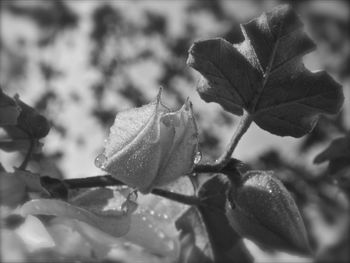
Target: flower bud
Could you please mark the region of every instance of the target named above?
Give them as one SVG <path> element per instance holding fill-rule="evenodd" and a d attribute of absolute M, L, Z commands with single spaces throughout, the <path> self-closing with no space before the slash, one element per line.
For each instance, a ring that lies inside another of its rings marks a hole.
<path fill-rule="evenodd" d="M 150 191 L 155 187 L 163 186 L 192 171 L 195 156 L 197 152 L 198 144 L 198 138 L 197 129 L 192 110 L 191 103 L 187 100 L 181 109 L 173 112 L 161 103 L 161 89 L 156 100 L 145 106 L 125 111 L 118 114 L 113 125 L 110 130 L 110 134 L 105 146 L 104 153 L 98 156 L 95 161 L 96 165 L 127 185 L 136 188 L 145 194 Z"/>
<path fill-rule="evenodd" d="M 287 190 L 280 181 L 271 175 L 271 173 L 262 171 L 250 171 L 244 175 L 240 184 L 229 193 L 229 198 L 230 202 L 227 202 L 226 209 L 226 213 L 232 227 L 243 237 L 250 239 L 258 244 L 263 248 L 283 250 L 300 254 L 310 254 L 310 250 L 306 232 L 301 216 L 293 199 Z"/>

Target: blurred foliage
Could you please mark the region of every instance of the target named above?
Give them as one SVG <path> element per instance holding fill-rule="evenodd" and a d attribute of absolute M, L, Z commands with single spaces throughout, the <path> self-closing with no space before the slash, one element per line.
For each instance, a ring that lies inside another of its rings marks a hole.
<path fill-rule="evenodd" d="M 64 178 L 62 168 L 58 163 L 66 156 L 78 156 L 82 150 L 71 153 L 71 147 L 66 146 L 75 142 L 82 148 L 88 144 L 93 145 L 83 151 L 98 151 L 101 144 L 92 134 L 107 130 L 112 123 L 116 113 L 126 108 L 143 105 L 153 98 L 161 84 L 165 89 L 166 97 L 172 97 L 173 107 L 181 105 L 194 87 L 198 78 L 186 65 L 187 51 L 193 41 L 199 38 L 222 37 L 232 43 L 239 43 L 243 37 L 240 33 L 239 22 L 245 21 L 273 4 L 290 2 L 301 15 L 311 35 L 318 46 L 317 61 L 341 82 L 348 81 L 350 73 L 349 16 L 349 5 L 347 1 L 248 1 L 247 6 L 236 1 L 237 6 L 229 9 L 227 1 L 196 0 L 161 3 L 157 1 L 117 1 L 11 0 L 2 0 L 1 4 L 0 81 L 2 88 L 13 95 L 18 92 L 52 123 L 51 131 L 63 147 L 52 146 L 42 154 L 35 154 L 31 167 L 57 178 Z M 305 221 L 309 235 L 316 252 L 316 262 L 329 262 L 335 259 L 339 262 L 349 262 L 349 189 L 343 189 L 325 168 L 316 169 L 306 168 L 304 164 L 285 158 L 276 150 L 272 149 L 248 164 L 257 169 L 276 170 L 289 191 L 293 194 Z M 222 111 L 210 112 L 215 109 L 206 105 L 198 106 L 194 104 L 201 132 L 200 139 L 202 153 L 211 158 L 217 157 L 222 143 L 222 128 L 232 128 L 234 123 L 232 116 Z M 326 146 L 336 137 L 345 135 L 348 128 L 343 122 L 350 117 L 344 113 L 336 118 L 322 117 L 313 132 L 304 139 L 299 151 L 302 156 L 321 146 Z M 3 230 L 0 237 L 8 243 L 3 249 L 12 248 L 14 261 L 21 261 L 25 255 L 29 261 L 44 262 L 50 256 L 60 263 L 70 259 L 71 248 L 65 247 L 63 253 L 65 257 L 49 248 L 45 248 L 36 252 L 30 251 L 14 233 Z M 71 236 L 71 246 L 80 249 L 79 257 L 84 259 L 91 257 L 91 250 L 79 244 L 81 237 L 67 231 Z M 99 126 L 88 134 L 83 124 L 88 117 L 96 120 L 89 127 Z M 22 218 L 7 218 L 7 227 L 14 228 Z M 185 233 L 181 242 L 193 245 L 191 234 Z M 130 260 L 139 259 L 130 252 Z M 62 230 L 57 224 L 50 229 Z M 6 218 L 6 212 L 1 211 L 1 218 Z M 327 233 L 336 233 L 328 240 Z M 343 176 L 348 183 L 350 174 Z M 231 13 L 234 8 L 239 12 Z M 77 65 L 83 69 L 76 70 Z M 152 259 L 153 255 L 145 255 Z"/>

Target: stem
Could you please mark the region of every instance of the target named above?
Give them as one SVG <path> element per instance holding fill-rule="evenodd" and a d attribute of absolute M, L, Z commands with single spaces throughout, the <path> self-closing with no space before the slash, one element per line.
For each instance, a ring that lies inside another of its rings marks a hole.
<path fill-rule="evenodd" d="M 238 126 L 226 150 L 223 155 L 219 158 L 218 162 L 222 168 L 223 167 L 229 162 L 229 161 L 233 152 L 238 144 L 240 140 L 250 126 L 253 120 L 252 116 L 246 111 L 245 110 L 241 118 Z"/>
<path fill-rule="evenodd" d="M 68 179 L 64 180 L 64 183 L 67 187 L 72 189 L 81 188 L 103 187 L 110 186 L 120 186 L 125 184 L 109 175 L 103 175 L 101 176 L 97 176 L 84 178 Z M 161 189 L 153 189 L 151 192 L 152 194 L 166 198 L 173 201 L 188 205 L 200 205 L 200 200 L 193 196 L 189 196 Z"/>
<path fill-rule="evenodd" d="M 220 172 L 225 174 L 229 173 L 233 166 L 228 164 L 238 164 L 242 162 L 231 157 L 232 154 L 239 142 L 242 137 L 248 129 L 253 120 L 252 116 L 246 111 L 244 111 L 237 128 L 231 139 L 231 140 L 226 150 L 214 164 L 200 164 L 194 167 L 193 172 L 202 173 L 218 173 Z M 226 169 L 228 165 L 231 169 Z"/>
<path fill-rule="evenodd" d="M 22 163 L 19 168 L 21 170 L 25 170 L 29 161 L 31 156 L 34 149 L 34 139 L 30 139 L 30 144 L 28 150 L 24 159 Z"/>
<path fill-rule="evenodd" d="M 200 201 L 197 197 L 193 196 L 190 196 L 168 191 L 161 189 L 153 189 L 151 192 L 152 194 L 166 198 L 173 201 L 179 202 L 183 204 L 194 206 L 198 206 L 202 203 Z"/>

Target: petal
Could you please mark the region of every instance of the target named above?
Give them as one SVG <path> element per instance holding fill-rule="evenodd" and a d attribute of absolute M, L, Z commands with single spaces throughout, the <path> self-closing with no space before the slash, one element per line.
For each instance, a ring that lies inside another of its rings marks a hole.
<path fill-rule="evenodd" d="M 193 114 L 191 104 L 188 99 L 183 107 L 178 112 L 165 114 L 162 119 L 165 124 L 173 125 L 175 129 L 175 136 L 173 144 L 167 156 L 163 161 L 154 184 L 157 186 L 161 186 L 175 180 L 181 176 L 191 172 L 194 164 L 194 157 L 198 148 L 198 133 L 197 128 Z"/>
<path fill-rule="evenodd" d="M 146 105 L 139 108 L 135 108 L 118 113 L 116 117 L 113 125 L 110 130 L 110 134 L 105 146 L 105 151 L 104 153 L 107 158 L 110 158 L 120 151 L 133 141 L 138 136 L 155 115 L 156 111 L 165 112 L 169 110 L 166 107 L 160 103 L 160 98 L 162 90 L 160 90 L 156 100 Z"/>
<path fill-rule="evenodd" d="M 109 172 L 117 179 L 132 187 L 135 187 L 143 193 L 149 192 L 153 185 L 153 181 L 157 174 L 161 162 L 161 158 L 167 146 L 169 139 L 165 140 L 166 136 L 171 139 L 171 129 L 165 127 L 159 122 L 164 113 L 169 111 L 160 101 L 161 90 L 158 95 L 157 100 L 141 108 L 128 111 L 121 118 L 116 118 L 115 123 L 111 129 L 111 134 L 105 150 L 105 155 L 107 158 L 104 169 Z M 162 133 L 168 135 L 160 137 L 162 126 Z"/>

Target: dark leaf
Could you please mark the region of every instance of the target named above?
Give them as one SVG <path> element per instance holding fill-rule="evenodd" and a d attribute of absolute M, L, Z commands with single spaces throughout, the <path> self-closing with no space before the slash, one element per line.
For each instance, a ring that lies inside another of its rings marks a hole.
<path fill-rule="evenodd" d="M 16 100 L 21 109 L 21 112 L 18 118 L 18 127 L 30 135 L 31 138 L 34 138 L 39 139 L 45 137 L 48 133 L 50 129 L 50 125 L 46 118 L 38 113 L 35 109 L 29 106 L 23 102 L 17 97 L 15 97 Z"/>
<path fill-rule="evenodd" d="M 16 125 L 17 123 L 17 119 L 20 113 L 20 109 L 15 100 L 3 93 L 2 89 L 0 87 L 0 126 L 12 125 Z"/>
<path fill-rule="evenodd" d="M 194 234 L 196 247 L 201 250 L 204 255 L 216 262 L 230 262 L 239 258 L 241 262 L 252 262 L 252 258 L 243 243 L 241 238 L 230 225 L 230 224 L 225 214 L 225 206 L 227 197 L 226 193 L 230 185 L 227 179 L 221 175 L 217 175 L 204 183 L 199 190 L 198 197 L 202 199 L 204 205 L 197 208 L 192 208 L 176 221 L 177 228 L 182 230 L 182 235 L 184 238 L 186 234 Z"/>
<path fill-rule="evenodd" d="M 30 146 L 32 140 L 29 134 L 24 131 L 17 126 L 6 126 L 4 127 L 0 127 L 0 148 L 5 151 L 8 152 L 18 151 L 23 152 L 27 152 Z M 33 139 L 33 153 L 37 153 L 41 152 L 42 148 L 42 143 L 40 143 L 37 139 Z"/>
<path fill-rule="evenodd" d="M 321 163 L 327 161 L 329 161 L 328 169 L 331 174 L 336 176 L 337 179 L 340 180 L 344 179 L 345 181 L 341 185 L 345 187 L 345 183 L 350 189 L 350 133 L 343 137 L 336 139 L 321 153 L 315 158 L 314 163 Z"/>
<path fill-rule="evenodd" d="M 179 262 L 190 263 L 208 263 L 213 261 L 213 256 L 212 252 L 211 247 L 208 240 L 207 232 L 204 225 L 203 220 L 198 210 L 194 206 L 185 212 L 176 222 L 176 227 L 180 232 L 180 236 L 179 236 L 181 247 Z"/>
<path fill-rule="evenodd" d="M 15 229 L 21 225 L 25 220 L 25 218 L 17 214 L 12 214 L 5 218 L 4 222 L 4 226 L 9 229 Z"/>
<path fill-rule="evenodd" d="M 26 194 L 25 188 L 25 184 L 19 177 L 12 173 L 0 172 L 0 204 L 3 205 L 11 207 L 15 207 L 25 200 Z"/>
<path fill-rule="evenodd" d="M 233 45 L 225 40 L 219 38 L 195 42 L 189 51 L 188 65 L 199 71 L 204 76 L 198 89 L 200 95 L 206 102 L 217 102 L 226 110 L 234 114 L 241 115 L 244 109 L 250 113 L 258 126 L 274 134 L 281 136 L 287 136 L 300 137 L 311 131 L 316 123 L 319 114 L 336 114 L 340 109 L 343 102 L 343 96 L 341 86 L 332 79 L 326 72 L 320 71 L 314 73 L 307 70 L 302 63 L 302 56 L 315 48 L 313 43 L 302 30 L 302 25 L 297 16 L 289 6 L 281 6 L 245 24 L 241 28 L 246 40 L 237 45 Z"/>
<path fill-rule="evenodd" d="M 310 255 L 310 249 L 304 224 L 298 209 L 292 197 L 280 181 L 267 172 L 261 171 L 250 171 L 243 176 L 241 183 L 237 186 L 233 187 L 230 193 L 230 202 L 227 203 L 226 212 L 232 226 L 241 236 L 251 239 L 265 249 L 277 249 L 300 254 Z"/>
<path fill-rule="evenodd" d="M 14 99 L 9 97 L 0 91 L 0 105 L 1 111 L 0 116 L 0 125 L 4 125 L 0 129 L 0 148 L 3 150 L 8 152 L 17 151 L 27 152 L 32 143 L 32 152 L 39 153 L 42 145 L 38 140 L 41 138 L 46 136 L 50 129 L 49 123 L 44 116 L 40 115 L 37 111 L 20 100 L 16 95 Z M 7 118 L 2 118 L 3 113 Z M 12 119 L 16 116 L 16 120 Z"/>

